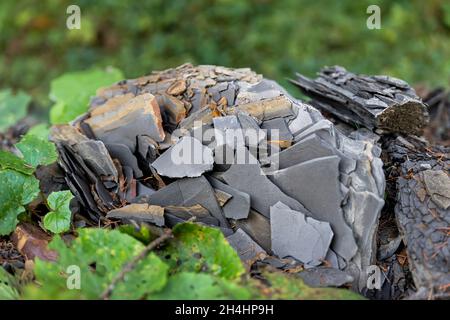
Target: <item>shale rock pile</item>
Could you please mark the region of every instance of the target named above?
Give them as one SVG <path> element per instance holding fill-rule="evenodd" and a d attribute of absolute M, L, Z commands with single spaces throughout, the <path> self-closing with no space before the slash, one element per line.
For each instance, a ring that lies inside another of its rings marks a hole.
<path fill-rule="evenodd" d="M 384 203 L 385 180 L 376 137 L 356 132 L 344 135 L 316 109 L 293 98 L 275 82 L 268 80 L 248 69 L 233 69 L 216 66 L 194 66 L 187 64 L 176 68 L 158 72 L 136 79 L 122 81 L 110 87 L 100 89 L 92 100 L 89 111 L 69 125 L 59 125 L 52 128 L 52 138 L 59 151 L 59 163 L 65 173 L 66 181 L 90 223 L 95 224 L 115 221 L 134 224 L 147 223 L 155 228 L 170 227 L 195 216 L 196 222 L 220 228 L 242 259 L 248 263 L 258 260 L 271 261 L 280 267 L 288 260 L 307 269 L 312 282 L 328 275 L 332 280 L 324 285 L 341 285 L 350 282 L 355 290 L 361 291 L 367 284 L 366 268 L 374 263 L 376 254 L 375 237 L 380 213 Z"/>

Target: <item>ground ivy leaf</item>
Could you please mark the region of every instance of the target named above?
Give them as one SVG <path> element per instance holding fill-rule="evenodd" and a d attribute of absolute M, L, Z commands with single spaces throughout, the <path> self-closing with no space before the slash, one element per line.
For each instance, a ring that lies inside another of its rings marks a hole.
<path fill-rule="evenodd" d="M 24 161 L 36 168 L 39 165 L 49 165 L 57 160 L 57 153 L 55 145 L 51 142 L 47 140 L 42 139 L 36 136 L 27 134 L 21 140 L 16 146 L 21 152 L 23 156 Z"/>
<path fill-rule="evenodd" d="M 0 235 L 6 235 L 12 232 L 18 223 L 17 216 L 25 211 L 24 206 L 36 198 L 39 192 L 39 181 L 33 176 L 28 176 L 16 171 L 7 169 L 8 170 L 0 170 Z"/>
<path fill-rule="evenodd" d="M 69 191 L 52 192 L 47 199 L 47 202 L 52 211 L 46 214 L 43 221 L 44 223 L 44 227 L 52 232 L 57 234 L 68 231 L 70 229 L 71 219 L 72 214 L 70 208 L 70 202 L 73 197 L 72 193 Z"/>
<path fill-rule="evenodd" d="M 19 299 L 19 293 L 16 288 L 17 285 L 15 280 L 14 279 L 4 268 L 0 266 L 0 300 L 15 300 Z"/>
<path fill-rule="evenodd" d="M 39 138 L 47 141 L 50 133 L 50 129 L 47 123 L 42 123 L 34 126 L 29 129 L 25 136 L 31 135 L 35 136 Z"/>
<path fill-rule="evenodd" d="M 69 73 L 64 74 L 51 82 L 50 97 L 55 103 L 50 112 L 50 119 L 52 124 L 66 123 L 72 120 L 81 114 L 87 111 L 90 98 L 95 95 L 98 88 L 110 85 L 125 78 L 120 70 L 113 68 L 107 68 L 106 70 L 98 69 L 94 69 Z"/>
<path fill-rule="evenodd" d="M 28 164 L 22 159 L 10 152 L 0 150 L 0 169 L 11 169 L 17 171 L 26 175 L 31 175 L 34 173 L 35 169 L 34 167 L 29 164 Z"/>
<path fill-rule="evenodd" d="M 174 271 L 204 272 L 218 276 L 227 279 L 238 279 L 245 271 L 245 270 L 235 250 L 229 244 L 226 240 L 221 231 L 214 228 L 203 226 L 193 223 L 183 223 L 175 226 L 173 229 L 174 238 L 170 241 L 167 247 L 162 250 L 161 255 Z"/>
<path fill-rule="evenodd" d="M 252 295 L 249 290 L 233 282 L 209 274 L 205 274 L 188 272 L 180 272 L 170 277 L 166 286 L 162 291 L 152 295 L 149 297 L 150 299 L 167 300 L 196 300 L 200 299 L 204 300 L 233 299 L 249 299 Z"/>
<path fill-rule="evenodd" d="M 18 121 L 26 116 L 28 104 L 30 103 L 31 97 L 24 92 L 20 91 L 15 94 L 9 89 L 5 89 L 0 91 L 0 115 L 1 113 L 0 122 L 0 131 L 2 131 L 14 124 Z"/>
<path fill-rule="evenodd" d="M 58 235 L 49 243 L 49 249 L 57 251 L 58 255 L 58 262 L 48 262 L 36 259 L 34 270 L 37 282 L 42 285 L 38 287 L 34 283 L 26 288 L 24 298 L 29 299 L 98 299 L 112 280 L 132 258 L 140 253 L 144 248 L 143 244 L 130 236 L 116 230 L 92 229 L 79 229 L 79 236 L 68 247 Z M 151 293 L 161 290 L 167 283 L 168 266 L 164 263 L 153 252 L 140 261 L 134 269 L 126 275 L 124 281 L 119 282 L 113 292 L 111 299 L 140 299 Z M 71 290 L 70 285 L 77 285 L 77 277 L 79 275 L 80 290 Z"/>

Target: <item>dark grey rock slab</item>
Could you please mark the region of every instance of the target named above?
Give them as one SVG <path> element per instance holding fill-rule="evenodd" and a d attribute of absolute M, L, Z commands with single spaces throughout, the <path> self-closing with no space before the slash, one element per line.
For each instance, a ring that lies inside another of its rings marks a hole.
<path fill-rule="evenodd" d="M 276 119 L 267 120 L 263 121 L 261 125 L 261 129 L 267 130 L 267 139 L 273 141 L 278 142 L 281 147 L 284 148 L 290 146 L 293 140 L 293 136 L 288 127 L 285 118 L 274 118 Z"/>
<path fill-rule="evenodd" d="M 213 118 L 213 122 L 215 135 L 216 146 L 220 146 L 225 144 L 233 148 L 239 145 L 244 145 L 244 139 L 243 132 L 237 117 L 235 115 L 226 116 L 218 117 Z"/>
<path fill-rule="evenodd" d="M 156 141 L 160 142 L 164 140 L 165 134 L 162 125 L 162 120 L 159 106 L 156 99 L 153 95 L 146 93 L 135 97 L 123 104 L 119 104 L 113 107 L 105 106 L 101 106 L 93 110 L 90 117 L 84 121 L 90 127 L 96 138 L 108 144 L 113 143 L 125 144 L 134 152 L 136 145 L 136 136 L 141 135 L 148 135 Z"/>
<path fill-rule="evenodd" d="M 199 204 L 208 210 L 212 216 L 219 220 L 220 226 L 227 227 L 228 224 L 219 205 L 215 196 L 214 191 L 208 181 L 204 176 L 202 176 L 195 178 L 184 178 L 176 181 L 159 190 L 155 193 L 149 196 L 147 200 L 149 204 L 164 206 L 190 206 Z"/>
<path fill-rule="evenodd" d="M 118 159 L 123 166 L 127 166 L 133 169 L 134 174 L 135 178 L 142 178 L 143 174 L 138 165 L 137 159 L 126 145 L 120 144 L 107 144 L 105 145 L 110 155 L 114 159 Z"/>
<path fill-rule="evenodd" d="M 270 157 L 270 161 L 274 162 L 278 162 L 279 169 L 283 169 L 307 161 L 317 158 L 332 156 L 336 154 L 332 147 L 328 145 L 321 139 L 315 134 L 311 134 L 311 135 L 300 141 L 288 148 Z"/>
<path fill-rule="evenodd" d="M 236 251 L 243 262 L 252 262 L 258 259 L 264 258 L 267 254 L 264 249 L 260 246 L 246 233 L 241 229 L 237 229 L 235 233 L 227 237 L 227 239 L 230 244 Z"/>
<path fill-rule="evenodd" d="M 305 138 L 314 133 L 327 142 L 336 148 L 336 138 L 333 125 L 329 120 L 322 119 L 312 125 L 304 130 L 300 131 L 294 138 L 296 142 L 300 141 Z"/>
<path fill-rule="evenodd" d="M 305 208 L 296 200 L 290 197 L 284 193 L 273 183 L 262 172 L 259 164 L 235 164 L 222 175 L 223 178 L 228 185 L 250 195 L 251 203 L 251 207 L 267 217 L 270 217 L 270 207 L 279 201 L 284 203 L 295 210 L 301 210 Z"/>
<path fill-rule="evenodd" d="M 103 142 L 101 141 L 88 140 L 88 141 L 79 142 L 73 146 L 74 149 L 88 166 L 99 176 L 110 176 L 114 177 L 114 180 L 117 181 L 118 175 L 117 170 L 113 163 L 111 158 Z"/>
<path fill-rule="evenodd" d="M 261 129 L 256 119 L 249 115 L 239 112 L 237 115 L 240 124 L 243 131 L 244 136 L 245 140 L 245 144 L 248 146 L 256 146 L 262 141 L 266 138 L 266 132 Z"/>
<path fill-rule="evenodd" d="M 283 169 L 274 172 L 270 177 L 273 182 L 284 192 L 289 196 L 297 200 L 311 212 L 311 217 L 321 221 L 325 221 L 330 223 L 335 235 L 332 246 L 333 250 L 347 260 L 350 260 L 356 252 L 357 248 L 352 230 L 345 220 L 343 214 L 341 207 L 341 203 L 343 199 L 340 189 L 338 168 L 340 159 L 336 156 L 331 156 L 311 160 Z"/>
<path fill-rule="evenodd" d="M 345 272 L 338 269 L 326 267 L 315 267 L 300 272 L 296 274 L 299 277 L 308 285 L 312 287 L 340 287 L 346 284 L 351 284 L 353 281 L 353 277 L 349 274 Z"/>
<path fill-rule="evenodd" d="M 247 219 L 244 219 L 235 221 L 236 227 L 240 228 L 244 231 L 257 243 L 267 252 L 270 253 L 271 251 L 271 236 L 270 223 L 269 219 L 264 216 L 255 210 L 251 210 L 249 215 Z"/>
<path fill-rule="evenodd" d="M 270 208 L 271 239 L 272 243 L 272 251 L 281 258 L 292 257 L 302 262 L 311 266 L 316 266 L 322 263 L 328 251 L 333 235 L 331 228 L 329 223 L 316 220 L 310 217 L 306 217 L 302 212 L 292 210 L 287 206 L 279 202 Z"/>
<path fill-rule="evenodd" d="M 224 191 L 232 196 L 225 204 L 222 209 L 226 218 L 236 219 L 235 220 L 247 218 L 250 211 L 250 196 L 246 193 L 240 191 L 225 184 L 218 180 L 213 177 L 208 177 L 208 180 L 213 187 L 220 190 Z"/>
<path fill-rule="evenodd" d="M 193 177 L 197 177 L 207 171 L 212 170 L 214 161 L 212 151 L 210 148 L 206 147 L 198 140 L 189 136 L 184 136 L 173 146 L 166 151 L 151 164 L 151 165 L 160 175 L 173 178 Z"/>

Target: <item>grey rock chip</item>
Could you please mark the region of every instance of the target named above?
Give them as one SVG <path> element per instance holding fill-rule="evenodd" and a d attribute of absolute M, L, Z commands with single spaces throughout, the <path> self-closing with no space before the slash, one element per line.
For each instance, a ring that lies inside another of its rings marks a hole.
<path fill-rule="evenodd" d="M 212 177 L 208 177 L 208 180 L 213 187 L 219 190 L 221 190 L 231 195 L 232 196 L 225 204 L 222 209 L 226 218 L 236 219 L 235 220 L 247 218 L 250 211 L 250 196 L 246 193 L 240 191 L 231 187 Z"/>
<path fill-rule="evenodd" d="M 133 169 L 135 179 L 136 178 L 142 178 L 143 174 L 138 165 L 137 158 L 133 155 L 128 147 L 122 144 L 106 144 L 105 146 L 108 151 L 110 155 L 113 159 L 118 159 L 123 166 L 127 166 Z"/>
<path fill-rule="evenodd" d="M 215 135 L 216 145 L 219 146 L 225 144 L 233 148 L 240 145 L 244 145 L 244 138 L 242 129 L 235 114 L 229 116 L 217 117 L 213 118 L 214 129 Z"/>
<path fill-rule="evenodd" d="M 306 216 L 301 212 L 292 210 L 284 204 L 279 202 L 270 208 L 270 217 L 271 231 L 272 249 L 274 253 L 283 258 L 289 256 L 311 266 L 317 266 L 324 260 L 329 248 L 333 235 L 330 225 L 325 222 L 321 222 Z"/>
<path fill-rule="evenodd" d="M 250 236 L 241 229 L 237 229 L 235 233 L 227 237 L 227 239 L 230 244 L 237 252 L 239 256 L 243 262 L 251 262 L 257 260 L 255 259 L 260 259 L 267 255 L 264 249 L 259 246 Z"/>
<path fill-rule="evenodd" d="M 287 168 L 297 164 L 317 158 L 318 158 L 336 155 L 331 146 L 329 146 L 321 139 L 315 134 L 312 134 L 301 141 L 286 149 L 270 157 L 270 162 L 278 162 L 279 169 Z"/>
<path fill-rule="evenodd" d="M 185 136 L 180 139 L 178 143 L 173 146 L 166 151 L 151 164 L 153 168 L 155 168 L 160 175 L 172 178 L 197 177 L 204 173 L 204 172 L 212 170 L 214 161 L 212 151 L 210 148 L 206 147 L 198 140 L 189 136 Z"/>
<path fill-rule="evenodd" d="M 155 193 L 149 196 L 147 200 L 149 204 L 163 206 L 190 206 L 198 204 L 202 206 L 208 210 L 212 216 L 216 218 L 220 223 L 219 226 L 228 227 L 228 224 L 224 217 L 222 210 L 218 203 L 213 190 L 207 179 L 203 176 L 196 178 L 184 178 L 176 181 L 159 190 Z"/>
<path fill-rule="evenodd" d="M 354 255 L 357 249 L 352 230 L 345 220 L 341 208 L 341 204 L 343 197 L 340 191 L 338 166 L 340 161 L 338 156 L 330 156 L 307 161 L 281 170 L 275 171 L 270 177 L 279 188 L 289 196 L 297 200 L 307 208 L 311 213 L 311 217 L 321 221 L 325 221 L 330 223 L 335 235 L 332 246 L 333 250 L 338 254 L 349 261 Z"/>
<path fill-rule="evenodd" d="M 270 207 L 279 201 L 284 203 L 295 210 L 301 210 L 305 208 L 296 200 L 288 196 L 284 193 L 264 175 L 260 168 L 259 164 L 235 164 L 222 175 L 223 178 L 228 185 L 250 195 L 251 203 L 251 207 L 267 217 L 270 217 Z"/>
<path fill-rule="evenodd" d="M 289 146 L 293 140 L 293 136 L 288 127 L 286 121 L 282 118 L 277 118 L 269 120 L 263 121 L 261 125 L 261 129 L 267 130 L 267 140 L 281 141 L 285 143 L 283 144 Z"/>

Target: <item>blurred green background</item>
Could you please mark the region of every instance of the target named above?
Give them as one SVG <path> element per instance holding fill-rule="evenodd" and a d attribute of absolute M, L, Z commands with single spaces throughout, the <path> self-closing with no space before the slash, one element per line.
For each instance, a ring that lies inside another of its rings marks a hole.
<path fill-rule="evenodd" d="M 156 69 L 163 69 L 187 62 L 198 64 L 216 64 L 235 67 L 247 66 L 286 85 L 286 79 L 296 71 L 312 76 L 323 65 L 340 64 L 357 73 L 387 74 L 402 78 L 413 84 L 448 85 L 450 72 L 450 0 L 409 0 L 399 1 L 361 0 L 357 1 L 313 0 L 175 0 L 130 1 L 112 0 L 97 1 L 85 0 L 32 0 L 28 1 L 0 1 L 0 88 L 9 87 L 26 90 L 43 106 L 49 106 L 48 94 L 50 80 L 64 73 L 94 67 L 114 66 L 121 69 L 128 78 L 140 76 Z M 81 7 L 81 30 L 67 30 L 66 25 L 66 7 L 75 3 Z M 381 30 L 369 30 L 366 26 L 367 14 L 366 9 L 372 3 L 381 7 Z"/>

